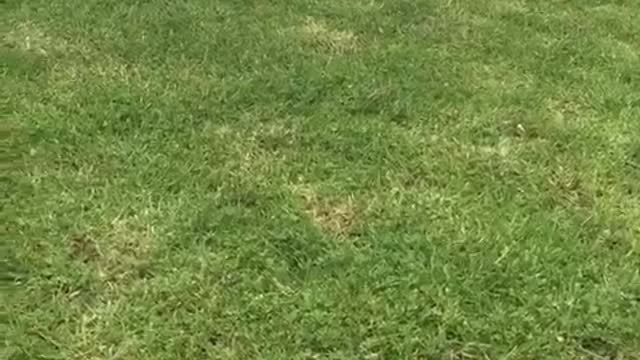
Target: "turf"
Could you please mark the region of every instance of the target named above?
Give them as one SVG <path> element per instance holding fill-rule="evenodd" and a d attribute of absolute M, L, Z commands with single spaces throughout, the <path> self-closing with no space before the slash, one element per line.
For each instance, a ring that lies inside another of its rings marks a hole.
<path fill-rule="evenodd" d="M 560 1 L 352 0 L 302 1 L 144 0 L 4 0 L 0 2 L 0 103 L 2 255 L 1 359 L 611 359 L 640 359 L 640 3 L 636 0 L 568 0 Z"/>

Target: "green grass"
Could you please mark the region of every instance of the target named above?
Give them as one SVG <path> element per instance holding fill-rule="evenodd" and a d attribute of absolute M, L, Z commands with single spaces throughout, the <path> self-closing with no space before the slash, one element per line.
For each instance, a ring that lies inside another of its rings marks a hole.
<path fill-rule="evenodd" d="M 243 0 L 120 0 L 0 0 L 0 119 L 2 239 L 0 359 L 594 359 L 640 359 L 640 6 L 639 0 L 487 1 L 402 0 L 253 1 Z"/>

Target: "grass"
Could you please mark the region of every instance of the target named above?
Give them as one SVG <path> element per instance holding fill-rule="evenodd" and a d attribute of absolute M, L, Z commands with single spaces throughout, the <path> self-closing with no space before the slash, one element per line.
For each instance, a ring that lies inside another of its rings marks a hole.
<path fill-rule="evenodd" d="M 384 0 L 275 1 L 189 1 L 0 0 L 0 136 L 2 155 L 2 336 L 1 359 L 588 359 L 640 359 L 640 1 L 547 1 L 505 0 L 468 1 Z"/>

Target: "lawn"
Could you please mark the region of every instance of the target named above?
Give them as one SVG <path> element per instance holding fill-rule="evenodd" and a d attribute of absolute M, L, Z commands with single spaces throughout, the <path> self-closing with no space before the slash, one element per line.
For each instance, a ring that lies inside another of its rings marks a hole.
<path fill-rule="evenodd" d="M 0 198 L 1 236 L 0 359 L 143 359 L 438 359 L 461 360 L 481 359 L 640 360 L 640 0 L 328 0 L 324 1 L 282 0 L 0 0 Z"/>

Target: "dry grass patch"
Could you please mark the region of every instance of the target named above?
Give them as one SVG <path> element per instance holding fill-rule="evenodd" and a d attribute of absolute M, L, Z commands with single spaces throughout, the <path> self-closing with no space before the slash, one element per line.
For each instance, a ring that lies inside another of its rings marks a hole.
<path fill-rule="evenodd" d="M 492 146 L 488 145 L 480 146 L 476 146 L 472 145 L 471 148 L 472 151 L 476 151 L 476 150 L 482 154 L 492 156 L 496 155 L 500 157 L 506 157 L 515 151 L 519 150 L 515 144 L 508 138 L 502 138 L 497 144 Z"/>
<path fill-rule="evenodd" d="M 299 32 L 304 42 L 315 47 L 334 54 L 341 55 L 354 52 L 360 47 L 360 42 L 357 36 L 352 31 L 346 30 L 339 30 L 331 27 L 323 22 L 310 18 L 308 18 L 304 24 L 299 28 Z"/>
<path fill-rule="evenodd" d="M 131 278 L 143 277 L 146 270 L 155 237 L 155 231 L 151 226 L 143 224 L 136 218 L 123 219 L 118 218 L 101 228 L 96 228 L 81 234 L 77 234 L 70 238 L 70 245 L 71 253 L 74 258 L 94 267 L 99 277 L 106 282 L 116 282 Z"/>
<path fill-rule="evenodd" d="M 60 52 L 64 51 L 69 47 L 65 40 L 50 37 L 38 26 L 31 22 L 24 22 L 19 24 L 12 30 L 6 33 L 2 38 L 4 44 L 26 52 L 34 52 L 43 55 L 48 55 L 53 52 Z"/>
<path fill-rule="evenodd" d="M 489 6 L 494 12 L 495 15 L 502 15 L 519 14 L 527 12 L 527 6 L 525 2 L 521 0 L 504 0 L 492 2 Z"/>
<path fill-rule="evenodd" d="M 592 189 L 592 185 L 584 180 L 579 171 L 572 167 L 562 166 L 557 166 L 552 172 L 548 179 L 548 190 L 551 197 L 558 203 L 568 207 L 580 209 L 591 209 L 594 205 L 594 192 Z"/>
<path fill-rule="evenodd" d="M 106 84 L 110 84 L 113 82 L 122 82 L 130 84 L 136 84 L 136 86 L 145 89 L 149 89 L 152 85 L 150 81 L 146 79 L 149 74 L 144 72 L 138 64 L 129 64 L 115 58 L 108 56 L 103 56 L 98 52 L 88 48 L 76 50 L 86 54 L 87 62 L 65 61 L 61 59 L 52 66 L 49 72 L 49 80 L 59 86 L 74 89 L 81 84 L 98 82 Z"/>
<path fill-rule="evenodd" d="M 323 231 L 338 237 L 347 237 L 355 234 L 359 220 L 359 210 L 354 201 L 353 195 L 342 198 L 331 198 L 323 197 L 310 187 L 295 187 L 294 192 L 301 197 L 304 203 L 305 211 L 314 225 Z"/>
<path fill-rule="evenodd" d="M 488 91 L 495 94 L 509 94 L 522 91 L 524 89 L 529 89 L 535 85 L 535 78 L 531 75 L 526 73 L 506 64 L 478 64 L 474 67 L 471 75 L 472 83 L 479 91 Z"/>
<path fill-rule="evenodd" d="M 31 53 L 48 57 L 53 60 L 49 74 L 49 78 L 53 83 L 62 85 L 68 83 L 73 86 L 77 86 L 78 82 L 90 82 L 110 80 L 117 80 L 131 82 L 145 83 L 139 67 L 134 64 L 129 64 L 104 53 L 83 39 L 73 39 L 72 41 L 48 34 L 43 28 L 32 22 L 23 22 L 2 36 L 1 44 L 26 53 Z"/>
<path fill-rule="evenodd" d="M 604 37 L 600 39 L 600 45 L 604 54 L 608 54 L 612 58 L 618 60 L 623 60 L 631 62 L 637 62 L 640 58 L 640 48 L 631 44 L 627 42 L 621 41 L 611 37 Z"/>

